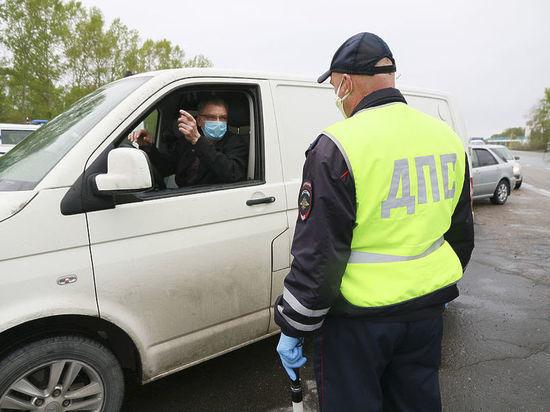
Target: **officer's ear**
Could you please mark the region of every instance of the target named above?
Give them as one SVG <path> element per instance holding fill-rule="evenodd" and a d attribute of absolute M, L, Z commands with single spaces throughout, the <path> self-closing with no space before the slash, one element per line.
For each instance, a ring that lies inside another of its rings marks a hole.
<path fill-rule="evenodd" d="M 342 92 L 344 92 L 340 94 L 344 95 L 350 93 L 353 89 L 353 83 L 351 75 L 347 74 L 343 74 L 344 82 L 343 80 L 342 88 Z"/>

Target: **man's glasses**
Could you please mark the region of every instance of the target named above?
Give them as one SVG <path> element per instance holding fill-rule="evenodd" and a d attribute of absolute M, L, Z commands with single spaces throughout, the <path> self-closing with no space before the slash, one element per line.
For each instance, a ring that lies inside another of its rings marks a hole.
<path fill-rule="evenodd" d="M 204 120 L 211 121 L 220 121 L 227 122 L 228 118 L 227 115 L 222 115 L 220 116 L 208 114 L 203 114 L 199 113 L 199 114 Z"/>

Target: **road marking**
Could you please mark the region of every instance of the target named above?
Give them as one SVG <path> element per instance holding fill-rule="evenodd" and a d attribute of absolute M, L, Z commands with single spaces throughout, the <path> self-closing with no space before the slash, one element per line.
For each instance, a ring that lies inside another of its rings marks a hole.
<path fill-rule="evenodd" d="M 529 190 L 534 191 L 542 195 L 550 198 L 550 191 L 538 188 L 527 183 L 523 183 L 522 188 L 524 187 Z"/>

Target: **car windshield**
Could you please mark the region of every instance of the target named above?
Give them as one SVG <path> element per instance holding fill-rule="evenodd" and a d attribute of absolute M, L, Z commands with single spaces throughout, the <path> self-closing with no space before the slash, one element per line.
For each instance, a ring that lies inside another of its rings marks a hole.
<path fill-rule="evenodd" d="M 104 86 L 81 99 L 63 113 L 34 132 L 4 156 L 0 157 L 0 191 L 9 191 L 32 190 L 78 141 L 114 108 L 120 102 L 141 85 L 151 78 L 149 77 L 131 77 Z"/>
<path fill-rule="evenodd" d="M 503 160 L 506 161 L 510 160 L 514 160 L 514 158 L 510 151 L 507 148 L 503 147 L 501 148 L 495 148 L 491 149 Z"/>

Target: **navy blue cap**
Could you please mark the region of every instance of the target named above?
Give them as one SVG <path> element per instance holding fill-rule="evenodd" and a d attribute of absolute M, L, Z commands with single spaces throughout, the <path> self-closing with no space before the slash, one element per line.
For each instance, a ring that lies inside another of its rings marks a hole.
<path fill-rule="evenodd" d="M 391 73 L 396 71 L 395 61 L 391 52 L 388 46 L 381 38 L 374 34 L 365 32 L 354 35 L 344 42 L 336 52 L 333 57 L 329 70 L 322 74 L 318 79 L 318 83 L 322 83 L 334 72 L 352 74 L 361 74 L 372 75 L 380 73 Z M 375 67 L 376 63 L 386 57 L 392 61 L 392 65 Z"/>

